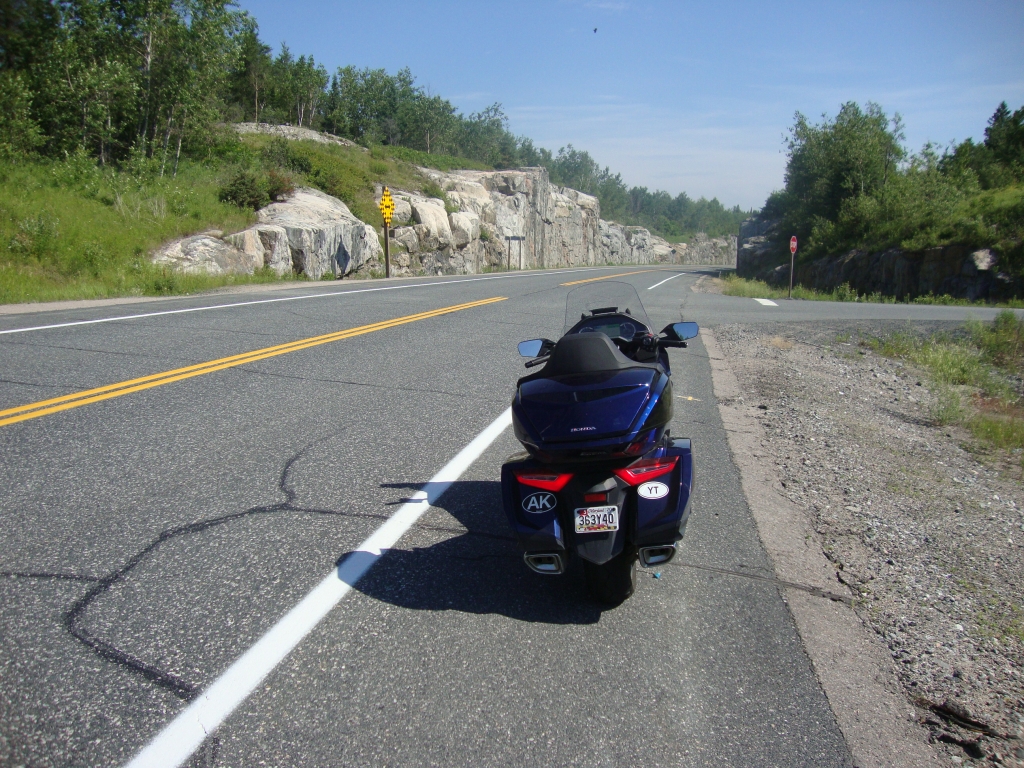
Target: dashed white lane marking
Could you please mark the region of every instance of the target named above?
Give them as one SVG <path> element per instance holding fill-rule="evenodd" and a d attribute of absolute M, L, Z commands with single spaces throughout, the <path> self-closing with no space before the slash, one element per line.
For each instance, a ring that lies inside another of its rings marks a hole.
<path fill-rule="evenodd" d="M 775 307 L 779 306 L 773 301 L 768 299 L 758 298 L 753 299 L 762 305 L 767 306 L 771 306 Z"/>
<path fill-rule="evenodd" d="M 681 276 L 687 273 L 679 273 L 681 274 L 674 275 L 659 282 L 652 286 L 648 287 L 648 291 L 658 287 L 663 284 L 671 280 Z"/>
<path fill-rule="evenodd" d="M 118 316 L 87 320 L 4 330 L 0 330 L 0 335 L 4 335 L 43 330 L 147 318 L 238 307 L 357 294 L 474 282 L 480 281 L 521 277 L 532 277 L 555 274 L 566 274 L 588 270 L 584 269 L 574 269 L 557 271 L 532 270 L 519 273 L 406 285 L 399 285 L 353 290 L 334 291 L 312 294 L 213 305 L 122 316 Z M 599 269 L 610 269 L 616 267 L 607 267 Z"/>
<path fill-rule="evenodd" d="M 419 491 L 342 562 L 299 603 L 286 614 L 262 637 L 213 682 L 204 692 L 173 720 L 128 764 L 127 768 L 176 768 L 186 761 L 193 753 L 255 689 L 264 679 L 318 624 L 384 554 L 472 464 L 511 423 L 511 410 L 507 409 L 450 461 Z"/>

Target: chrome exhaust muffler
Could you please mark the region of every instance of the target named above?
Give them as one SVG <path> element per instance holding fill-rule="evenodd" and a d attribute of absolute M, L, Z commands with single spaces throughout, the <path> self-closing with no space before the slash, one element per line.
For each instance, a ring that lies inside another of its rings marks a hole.
<path fill-rule="evenodd" d="M 564 562 L 561 554 L 557 553 L 524 553 L 524 561 L 529 568 L 537 573 L 547 575 L 561 575 L 564 571 Z"/>
<path fill-rule="evenodd" d="M 641 563 L 644 567 L 649 567 L 669 562 L 674 556 L 676 552 L 676 545 L 674 544 L 645 547 L 639 548 L 639 555 Z"/>

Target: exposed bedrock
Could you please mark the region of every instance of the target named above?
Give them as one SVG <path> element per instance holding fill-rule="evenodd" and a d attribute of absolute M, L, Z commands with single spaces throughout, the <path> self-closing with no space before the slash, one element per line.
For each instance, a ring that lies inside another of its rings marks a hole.
<path fill-rule="evenodd" d="M 258 212 L 258 225 L 245 230 L 218 238 L 211 234 L 189 237 L 166 245 L 153 256 L 153 263 L 184 272 L 201 272 L 210 274 L 249 273 L 264 267 L 280 275 L 290 273 L 303 274 L 314 280 L 329 274 L 339 278 L 362 268 L 380 268 L 383 262 L 383 250 L 375 229 L 356 218 L 341 200 L 314 189 L 298 188 L 287 200 L 269 205 Z"/>
<path fill-rule="evenodd" d="M 516 170 L 484 171 L 463 170 L 446 173 L 428 169 L 420 170 L 444 191 L 446 200 L 428 199 L 414 191 L 391 190 L 396 201 L 395 221 L 400 224 L 392 236 L 392 248 L 408 256 L 393 259 L 399 273 L 418 267 L 429 273 L 464 273 L 506 268 L 519 269 L 551 268 L 601 264 L 646 264 L 659 263 L 733 265 L 736 252 L 735 237 L 711 239 L 699 234 L 692 243 L 672 244 L 642 228 L 601 220 L 599 199 L 578 191 L 552 184 L 545 168 L 524 168 Z M 449 238 L 435 211 L 447 202 Z M 410 214 L 399 216 L 399 205 Z M 433 216 L 427 213 L 425 205 L 432 205 Z"/>
<path fill-rule="evenodd" d="M 945 295 L 973 300 L 1007 298 L 1019 294 L 1024 286 L 1016 285 L 1008 273 L 1001 269 L 999 254 L 989 249 L 976 249 L 964 246 L 947 246 L 914 252 L 892 249 L 876 252 L 853 250 L 840 254 L 826 256 L 797 265 L 795 277 L 799 284 L 822 291 L 830 291 L 845 284 L 862 294 L 878 293 L 904 300 L 927 295 Z M 743 277 L 758 279 L 777 285 L 789 284 L 789 253 L 778 245 L 777 223 L 755 217 L 742 223 L 737 248 L 737 273 Z"/>
<path fill-rule="evenodd" d="M 393 274 L 466 274 L 502 269 L 556 268 L 606 264 L 701 264 L 733 266 L 736 250 L 735 237 L 710 239 L 699 233 L 691 243 L 670 243 L 643 228 L 601 220 L 599 199 L 573 189 L 553 185 L 545 168 L 492 171 L 459 170 L 447 173 L 421 168 L 420 173 L 444 192 L 444 200 L 412 190 L 391 189 L 395 205 L 390 244 Z M 258 211 L 258 225 L 218 239 L 211 234 L 184 239 L 164 246 L 154 257 L 154 262 L 179 270 L 215 274 L 270 269 L 280 275 L 292 272 L 314 279 L 383 271 L 382 233 L 356 218 L 342 201 L 314 189 L 299 188 L 286 199 Z M 238 130 L 268 132 L 288 138 L 309 138 L 313 131 L 245 124 Z M 323 137 L 324 141 L 338 142 L 337 137 Z"/>

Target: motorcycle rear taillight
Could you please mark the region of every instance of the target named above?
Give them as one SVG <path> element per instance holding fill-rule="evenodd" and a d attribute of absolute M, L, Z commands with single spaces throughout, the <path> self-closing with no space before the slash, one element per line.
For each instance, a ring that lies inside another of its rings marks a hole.
<path fill-rule="evenodd" d="M 615 475 L 630 485 L 635 486 L 651 479 L 670 472 L 675 468 L 678 462 L 678 456 L 641 460 L 621 469 L 612 470 Z"/>
<path fill-rule="evenodd" d="M 584 495 L 584 502 L 588 504 L 603 503 L 607 501 L 608 493 L 588 493 Z"/>
<path fill-rule="evenodd" d="M 557 492 L 562 490 L 572 478 L 572 473 L 559 473 L 533 469 L 535 470 L 516 470 L 515 474 L 518 482 L 524 485 L 548 491 Z"/>
<path fill-rule="evenodd" d="M 647 452 L 654 444 L 657 430 L 652 429 L 640 434 L 635 441 L 628 445 L 624 452 L 627 456 L 640 456 Z"/>

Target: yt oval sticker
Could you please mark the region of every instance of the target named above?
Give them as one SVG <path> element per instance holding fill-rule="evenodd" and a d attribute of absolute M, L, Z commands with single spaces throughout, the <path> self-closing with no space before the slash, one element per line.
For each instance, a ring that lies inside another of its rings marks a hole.
<path fill-rule="evenodd" d="M 540 513 L 547 512 L 554 509 L 556 505 L 556 498 L 552 493 L 542 492 L 538 492 L 529 495 L 522 500 L 522 507 L 526 512 L 535 513 Z"/>
<path fill-rule="evenodd" d="M 646 499 L 659 499 L 668 495 L 669 489 L 667 485 L 659 482 L 648 482 L 641 484 L 638 488 L 638 495 Z"/>

